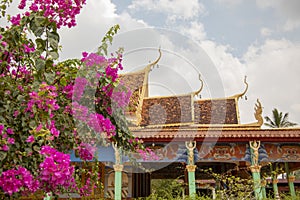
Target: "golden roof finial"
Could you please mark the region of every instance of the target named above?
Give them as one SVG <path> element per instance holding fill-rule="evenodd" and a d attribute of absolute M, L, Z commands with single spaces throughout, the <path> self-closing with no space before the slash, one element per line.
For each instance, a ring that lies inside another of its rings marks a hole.
<path fill-rule="evenodd" d="M 232 98 L 237 98 L 237 100 L 246 94 L 246 93 L 248 89 L 247 76 L 245 76 L 244 79 L 244 83 L 246 86 L 243 92 L 239 94 L 237 94 L 231 97 Z"/>
<path fill-rule="evenodd" d="M 260 99 L 257 99 L 257 103 L 255 105 L 255 109 L 254 107 L 255 113 L 254 112 L 255 120 L 256 118 L 258 124 L 261 126 L 263 123 L 262 110 L 262 106 L 259 100 Z"/>
<path fill-rule="evenodd" d="M 193 94 L 194 96 L 199 95 L 200 91 L 201 92 L 203 88 L 204 83 L 203 85 L 203 79 L 202 81 L 201 76 L 199 73 L 199 78 L 201 85 L 199 89 L 197 91 L 193 92 Z"/>
<path fill-rule="evenodd" d="M 158 50 L 159 52 L 159 56 L 155 61 L 151 63 L 146 66 L 146 69 L 149 70 L 157 64 L 161 58 L 162 54 L 160 46 Z"/>

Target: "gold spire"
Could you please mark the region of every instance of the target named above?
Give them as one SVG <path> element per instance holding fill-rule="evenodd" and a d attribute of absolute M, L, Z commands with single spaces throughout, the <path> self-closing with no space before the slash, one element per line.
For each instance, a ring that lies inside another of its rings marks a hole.
<path fill-rule="evenodd" d="M 237 100 L 246 94 L 246 93 L 248 89 L 247 76 L 245 76 L 244 79 L 244 83 L 246 86 L 243 92 L 239 94 L 234 95 L 230 98 L 237 98 Z"/>
<path fill-rule="evenodd" d="M 203 85 L 203 79 L 202 81 L 201 76 L 199 73 L 199 79 L 201 84 L 200 88 L 196 91 L 192 93 L 194 96 L 199 95 L 200 91 L 201 92 L 203 88 L 204 83 Z"/>
<path fill-rule="evenodd" d="M 146 69 L 150 71 L 150 69 L 156 65 L 159 61 L 160 60 L 162 55 L 161 50 L 160 48 L 158 49 L 159 53 L 159 57 L 153 62 L 147 65 L 145 68 Z"/>

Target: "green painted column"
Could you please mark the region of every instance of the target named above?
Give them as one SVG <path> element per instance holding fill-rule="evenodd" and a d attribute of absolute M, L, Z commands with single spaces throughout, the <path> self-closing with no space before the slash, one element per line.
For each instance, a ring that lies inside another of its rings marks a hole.
<path fill-rule="evenodd" d="M 259 200 L 263 199 L 263 194 L 261 185 L 260 170 L 260 166 L 251 166 L 250 168 L 251 170 L 254 183 L 254 190 L 256 199 Z"/>
<path fill-rule="evenodd" d="M 267 198 L 266 187 L 267 182 L 264 178 L 261 182 L 262 193 L 263 199 L 266 199 Z"/>
<path fill-rule="evenodd" d="M 274 197 L 276 199 L 280 199 L 278 188 L 277 182 L 278 183 L 277 175 L 276 171 L 274 172 L 272 164 L 271 163 L 270 168 L 272 175 L 272 182 Z"/>
<path fill-rule="evenodd" d="M 278 188 L 277 182 L 278 184 L 278 179 L 275 177 L 273 177 L 272 180 L 273 187 L 274 197 L 276 199 L 280 199 Z"/>
<path fill-rule="evenodd" d="M 114 199 L 117 200 L 121 200 L 122 198 L 122 175 L 123 165 L 114 165 L 113 168 L 114 166 L 115 174 L 115 185 L 114 192 L 115 196 Z"/>
<path fill-rule="evenodd" d="M 122 198 L 122 176 L 123 166 L 121 160 L 122 160 L 121 153 L 121 148 L 117 147 L 117 144 L 113 144 L 113 147 L 115 151 L 115 165 L 113 165 L 115 172 L 115 182 L 114 195 L 114 199 L 117 200 L 121 200 Z"/>
<path fill-rule="evenodd" d="M 296 195 L 294 186 L 295 176 L 294 176 L 290 173 L 288 164 L 286 161 L 285 165 L 285 169 L 287 177 L 288 184 L 289 186 L 290 194 L 292 198 L 292 199 L 296 199 Z"/>
<path fill-rule="evenodd" d="M 194 165 L 194 150 L 196 146 L 196 141 L 188 141 L 190 142 L 185 142 L 187 150 L 188 150 L 188 165 L 186 166 L 188 173 L 188 177 L 189 191 L 189 195 L 192 196 L 196 194 L 196 186 L 195 175 L 196 165 Z"/>
<path fill-rule="evenodd" d="M 251 158 L 251 162 L 250 171 L 251 169 L 254 185 L 255 198 L 258 200 L 262 200 L 263 198 L 263 193 L 261 185 L 261 180 L 260 171 L 261 167 L 262 166 L 258 165 L 259 158 L 259 154 L 258 150 L 260 146 L 260 141 L 251 141 L 249 142 L 250 148 Z"/>
<path fill-rule="evenodd" d="M 196 188 L 195 173 L 196 165 L 187 165 L 186 167 L 188 171 L 188 175 L 189 191 L 189 195 L 192 196 L 196 194 Z"/>

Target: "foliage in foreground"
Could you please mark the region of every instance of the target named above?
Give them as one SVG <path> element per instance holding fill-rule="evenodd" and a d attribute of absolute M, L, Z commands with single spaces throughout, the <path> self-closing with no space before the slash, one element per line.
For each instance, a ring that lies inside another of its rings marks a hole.
<path fill-rule="evenodd" d="M 94 53 L 83 53 L 82 59 L 75 59 L 58 62 L 60 46 L 60 36 L 58 31 L 62 26 L 72 27 L 76 26 L 75 18 L 85 4 L 85 0 L 54 0 L 50 1 L 38 0 L 21 0 L 18 8 L 25 11 L 14 16 L 7 15 L 6 9 L 13 0 L 5 0 L 0 3 L 1 15 L 0 20 L 7 20 L 9 25 L 5 27 L 0 27 L 0 182 L 0 199 L 14 199 L 39 191 L 46 193 L 50 192 L 55 195 L 73 192 L 86 196 L 90 194 L 93 185 L 100 187 L 99 175 L 97 165 L 89 170 L 77 169 L 70 163 L 70 153 L 73 152 L 84 161 L 97 161 L 97 145 L 114 142 L 127 151 L 131 150 L 141 152 L 145 157 L 149 151 L 143 147 L 142 142 L 137 138 L 133 137 L 127 127 L 127 122 L 122 111 L 127 104 L 131 93 L 119 85 L 118 78 L 118 73 L 122 68 L 122 50 L 108 56 L 107 48 L 120 27 L 117 25 L 111 28 L 104 37 L 98 51 Z M 81 177 L 84 173 L 87 178 L 83 183 Z"/>
<path fill-rule="evenodd" d="M 215 190 L 215 199 L 218 200 L 254 200 L 255 198 L 254 194 L 253 181 L 252 179 L 243 179 L 239 177 L 233 175 L 229 172 L 221 174 L 214 173 L 211 169 L 206 170 L 201 170 L 202 172 L 210 175 L 216 181 Z M 179 178 L 177 179 L 162 179 L 156 180 L 151 184 L 152 190 L 150 196 L 143 198 L 136 198 L 139 200 L 194 200 L 209 200 L 214 199 L 210 190 L 208 193 L 201 193 L 197 192 L 197 194 L 193 196 L 189 196 L 185 194 L 185 189 L 188 190 L 188 185 L 183 183 Z M 294 200 L 290 195 L 285 193 L 280 193 L 281 200 Z M 274 199 L 271 194 L 267 194 L 266 200 L 270 199 Z M 300 198 L 300 192 L 297 192 L 296 200 Z"/>
<path fill-rule="evenodd" d="M 213 200 L 212 195 L 208 194 L 197 194 L 193 196 L 189 196 L 184 194 L 184 185 L 176 180 L 164 179 L 166 180 L 157 180 L 155 184 L 152 184 L 153 188 L 152 187 L 152 192 L 150 196 L 141 198 L 137 198 L 137 200 Z M 215 199 L 218 200 L 254 200 L 255 198 L 253 193 L 254 193 L 252 184 L 249 184 L 244 187 L 240 188 L 237 192 L 235 196 L 225 195 L 226 192 L 232 193 L 232 192 L 228 190 L 218 189 L 216 187 L 216 194 Z M 289 194 L 281 193 L 280 195 L 280 199 L 283 200 L 299 200 L 300 198 L 300 193 L 297 193 L 296 199 L 291 197 Z M 245 192 L 244 189 L 246 187 L 252 190 L 251 191 L 250 193 L 253 194 L 249 196 L 249 191 Z M 272 200 L 275 198 L 271 197 L 268 193 L 266 200 Z"/>

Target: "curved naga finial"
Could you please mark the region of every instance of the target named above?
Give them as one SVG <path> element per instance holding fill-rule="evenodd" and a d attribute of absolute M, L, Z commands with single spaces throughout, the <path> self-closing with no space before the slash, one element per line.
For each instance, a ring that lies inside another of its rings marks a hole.
<path fill-rule="evenodd" d="M 236 95 L 232 96 L 233 98 L 237 98 L 237 100 L 246 94 L 246 93 L 248 89 L 247 76 L 245 76 L 244 79 L 244 83 L 246 86 L 245 90 L 241 93 Z"/>
<path fill-rule="evenodd" d="M 199 95 L 200 91 L 201 92 L 203 88 L 204 83 L 203 85 L 203 79 L 202 81 L 201 76 L 199 73 L 199 78 L 201 85 L 199 89 L 197 91 L 193 92 L 193 94 L 194 96 Z"/>
<path fill-rule="evenodd" d="M 147 69 L 149 70 L 157 64 L 161 58 L 162 54 L 161 52 L 161 48 L 158 49 L 159 53 L 159 57 L 153 62 L 147 65 L 146 68 Z"/>
<path fill-rule="evenodd" d="M 257 103 L 255 105 L 255 110 L 254 108 L 255 112 L 254 114 L 256 121 L 257 119 L 257 123 L 261 126 L 263 123 L 262 110 L 262 106 L 259 100 L 260 99 L 257 99 Z"/>

